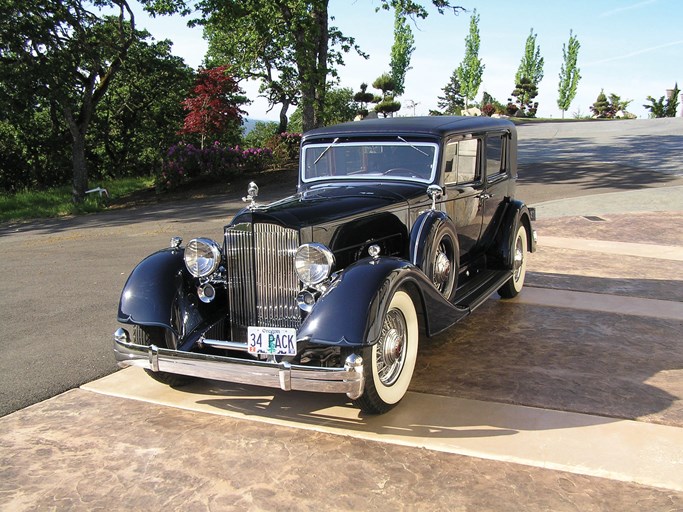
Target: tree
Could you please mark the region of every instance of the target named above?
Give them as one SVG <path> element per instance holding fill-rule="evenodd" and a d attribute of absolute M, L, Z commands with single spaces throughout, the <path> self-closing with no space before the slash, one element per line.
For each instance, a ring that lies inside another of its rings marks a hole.
<path fill-rule="evenodd" d="M 457 70 L 453 72 L 449 81 L 442 89 L 444 96 L 438 96 L 438 107 L 443 110 L 443 113 L 447 115 L 460 115 L 461 111 L 465 106 L 465 99 L 461 92 L 460 83 L 458 79 Z"/>
<path fill-rule="evenodd" d="M 523 75 L 520 80 L 516 85 L 516 87 L 511 94 L 517 98 L 518 110 L 522 112 L 527 117 L 535 117 L 538 106 L 538 102 L 531 102 L 538 94 L 538 90 L 535 84 L 530 79 Z"/>
<path fill-rule="evenodd" d="M 205 61 L 208 67 L 228 65 L 236 76 L 260 81 L 259 93 L 268 100 L 271 109 L 280 104 L 278 132 L 282 133 L 287 131 L 289 108 L 298 104 L 301 95 L 298 74 L 292 52 L 282 50 L 294 45 L 293 36 L 289 30 L 273 30 L 273 20 L 280 15 L 273 7 L 254 10 L 248 2 L 226 2 L 223 6 L 204 19 L 204 36 L 209 44 Z"/>
<path fill-rule="evenodd" d="M 247 41 L 256 40 L 269 40 L 278 42 L 282 54 L 286 56 L 295 73 L 290 82 L 296 86 L 300 95 L 298 99 L 302 114 L 303 129 L 307 130 L 322 125 L 326 94 L 329 87 L 328 75 L 334 75 L 334 67 L 343 64 L 342 53 L 329 50 L 338 45 L 342 52 L 354 49 L 360 52 L 353 38 L 344 36 L 339 30 L 329 24 L 330 18 L 328 10 L 330 0 L 141 0 L 151 12 L 159 14 L 179 13 L 186 15 L 196 12 L 201 16 L 192 22 L 206 25 L 209 20 L 222 26 L 223 31 L 235 30 L 236 38 Z M 428 13 L 425 7 L 413 0 L 382 0 L 378 9 L 396 9 L 411 17 L 426 18 Z M 265 23 L 251 26 L 237 23 L 238 13 L 259 13 Z M 448 9 L 458 13 L 463 8 L 451 5 L 450 0 L 431 0 L 440 14 Z"/>
<path fill-rule="evenodd" d="M 607 117 L 610 109 L 610 105 L 606 95 L 602 89 L 596 100 L 590 108 L 596 117 L 601 118 Z"/>
<path fill-rule="evenodd" d="M 657 118 L 670 117 L 676 117 L 676 115 L 679 103 L 679 97 L 680 91 L 676 82 L 670 96 L 665 99 L 663 95 L 659 100 L 655 100 L 652 96 L 648 96 L 647 99 L 652 104 L 648 105 L 642 105 L 651 112 L 651 117 Z"/>
<path fill-rule="evenodd" d="M 358 107 L 356 112 L 362 117 L 366 117 L 368 114 L 367 104 L 373 101 L 374 97 L 372 93 L 367 92 L 368 84 L 362 83 L 359 91 L 354 94 L 353 99 L 356 103 Z"/>
<path fill-rule="evenodd" d="M 349 88 L 331 88 L 326 96 L 326 104 L 322 115 L 326 125 L 352 121 L 359 112 L 359 107 L 354 98 L 353 90 Z M 303 131 L 301 108 L 297 107 L 290 120 L 290 131 L 295 131 L 299 132 Z M 371 100 L 375 96 L 370 94 Z"/>
<path fill-rule="evenodd" d="M 462 94 L 465 99 L 465 106 L 468 106 L 470 100 L 475 98 L 481 84 L 483 72 L 485 67 L 478 56 L 480 44 L 480 39 L 478 26 L 479 20 L 479 16 L 475 9 L 470 19 L 470 24 L 469 33 L 465 40 L 465 55 L 462 62 L 456 71 Z"/>
<path fill-rule="evenodd" d="M 543 72 L 544 60 L 540 54 L 540 46 L 536 45 L 536 36 L 532 28 L 525 44 L 525 53 L 515 76 L 515 89 L 511 95 L 517 97 L 521 109 L 524 110 L 528 117 L 534 117 L 538 104 L 532 104 L 532 99 L 538 95 L 538 86 L 544 75 Z"/>
<path fill-rule="evenodd" d="M 152 42 L 142 40 L 133 44 L 116 80 L 102 99 L 92 123 L 88 144 L 92 149 L 90 153 L 92 177 L 102 177 L 136 175 L 146 175 L 160 170 L 165 151 L 177 141 L 177 134 L 185 116 L 182 104 L 193 84 L 194 73 L 181 58 L 171 54 L 172 43 L 167 40 Z"/>
<path fill-rule="evenodd" d="M 544 76 L 543 70 L 544 60 L 540 53 L 540 46 L 536 45 L 537 34 L 534 33 L 532 28 L 525 44 L 525 53 L 521 61 L 515 77 L 515 82 L 519 84 L 523 77 L 528 78 L 531 83 L 537 87 Z"/>
<path fill-rule="evenodd" d="M 384 73 L 375 80 L 372 85 L 374 88 L 382 91 L 382 96 L 378 98 L 377 104 L 375 107 L 375 111 L 384 116 L 385 118 L 401 109 L 401 103 L 395 100 L 393 93 L 395 90 L 396 85 L 392 76 L 388 73 Z"/>
<path fill-rule="evenodd" d="M 399 96 L 403 94 L 405 90 L 405 77 L 407 72 L 410 68 L 410 62 L 411 56 L 415 49 L 414 42 L 414 37 L 404 14 L 396 9 L 395 13 L 394 30 L 394 42 L 391 51 L 391 58 L 390 63 L 391 75 L 394 81 L 395 86 L 394 91 Z"/>
<path fill-rule="evenodd" d="M 207 137 L 222 139 L 226 142 L 235 142 L 239 137 L 239 130 L 244 112 L 239 106 L 247 102 L 235 79 L 229 75 L 227 67 L 221 66 L 211 69 L 201 69 L 198 75 L 191 96 L 184 100 L 183 105 L 187 113 L 180 133 L 185 135 L 192 134 L 198 134 L 200 138 L 200 146 L 203 150 Z M 226 132 L 228 136 L 226 141 Z"/>
<path fill-rule="evenodd" d="M 107 91 L 125 59 L 129 48 L 140 35 L 135 29 L 134 16 L 126 0 L 98 0 L 95 6 L 113 8 L 119 12 L 117 16 L 100 16 L 88 10 L 83 0 L 26 0 L 22 2 L 3 3 L 0 13 L 0 18 L 13 21 L 0 27 L 3 59 L 24 70 L 31 85 L 30 92 L 51 104 L 51 109 L 65 120 L 72 138 L 73 200 L 80 203 L 84 198 L 88 182 L 88 170 L 86 162 L 86 138 L 97 107 Z"/>
<path fill-rule="evenodd" d="M 578 54 L 580 47 L 580 43 L 570 30 L 570 36 L 567 46 L 563 45 L 563 63 L 559 75 L 559 86 L 558 90 L 559 94 L 557 102 L 558 106 L 562 112 L 562 118 L 564 118 L 564 114 L 569 108 L 576 95 L 578 84 L 581 78 L 580 70 L 577 66 Z"/>

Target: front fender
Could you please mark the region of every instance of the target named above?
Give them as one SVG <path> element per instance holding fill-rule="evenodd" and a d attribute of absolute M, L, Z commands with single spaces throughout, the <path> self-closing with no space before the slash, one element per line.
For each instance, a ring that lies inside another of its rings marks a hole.
<path fill-rule="evenodd" d="M 183 251 L 178 249 L 165 249 L 152 254 L 140 262 L 131 273 L 123 289 L 119 303 L 118 316 L 118 321 L 124 323 L 166 327 L 171 328 L 172 310 L 174 299 L 183 289 L 185 265 L 183 259 Z"/>
<path fill-rule="evenodd" d="M 406 288 L 415 302 L 416 308 L 424 313 L 425 328 L 429 336 L 442 331 L 469 313 L 466 309 L 458 308 L 444 299 L 423 272 L 409 262 L 398 258 L 388 257 L 382 257 L 375 259 L 366 258 L 355 263 L 346 269 L 320 298 L 311 312 L 304 321 L 298 333 L 298 339 L 324 345 L 353 346 L 372 345 L 380 338 L 383 320 L 393 294 L 400 288 Z"/>

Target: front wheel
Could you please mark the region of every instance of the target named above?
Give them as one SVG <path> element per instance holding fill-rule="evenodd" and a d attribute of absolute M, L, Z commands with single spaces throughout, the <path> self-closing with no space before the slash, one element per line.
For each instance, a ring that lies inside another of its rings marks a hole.
<path fill-rule="evenodd" d="M 406 291 L 399 290 L 394 294 L 384 317 L 380 338 L 374 345 L 363 348 L 361 353 L 364 362 L 365 384 L 364 394 L 353 402 L 364 412 L 372 414 L 381 414 L 393 408 L 406 394 L 413 375 L 417 357 L 419 330 L 416 310 L 412 299 Z"/>
<path fill-rule="evenodd" d="M 509 299 L 517 296 L 521 291 L 524 284 L 526 272 L 526 253 L 528 245 L 527 233 L 525 228 L 521 223 L 517 230 L 512 247 L 512 270 L 513 274 L 510 280 L 498 290 L 499 295 L 503 298 Z"/>

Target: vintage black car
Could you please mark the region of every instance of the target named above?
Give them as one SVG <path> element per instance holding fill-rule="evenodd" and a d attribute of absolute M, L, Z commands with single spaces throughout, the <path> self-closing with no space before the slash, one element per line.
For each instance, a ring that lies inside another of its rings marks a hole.
<path fill-rule="evenodd" d="M 116 330 L 114 345 L 119 367 L 140 366 L 157 380 L 179 386 L 189 376 L 292 390 L 344 393 L 366 413 L 382 413 L 396 405 L 407 392 L 415 367 L 419 341 L 447 329 L 483 303 L 495 291 L 506 299 L 519 294 L 525 280 L 526 252 L 536 249 L 531 210 L 515 197 L 517 139 L 515 127 L 509 121 L 476 117 L 418 117 L 368 120 L 313 130 L 302 137 L 298 187 L 294 195 L 269 204 L 257 204 L 257 185 L 250 183 L 246 205 L 225 228 L 222 242 L 197 237 L 183 247 L 179 238 L 172 239 L 171 247 L 150 255 L 133 270 L 122 293 L 117 319 L 130 327 Z"/>

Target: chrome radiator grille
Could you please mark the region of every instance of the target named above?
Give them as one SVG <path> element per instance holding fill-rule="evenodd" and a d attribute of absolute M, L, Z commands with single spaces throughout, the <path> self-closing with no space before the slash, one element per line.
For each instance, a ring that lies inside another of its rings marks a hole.
<path fill-rule="evenodd" d="M 225 233 L 227 279 L 233 340 L 240 341 L 246 339 L 246 326 L 283 327 L 299 328 L 300 322 L 300 313 L 295 299 L 301 287 L 294 268 L 294 256 L 299 244 L 298 232 L 292 229 L 284 228 L 274 224 L 259 223 L 255 224 L 244 223 L 227 227 Z"/>

